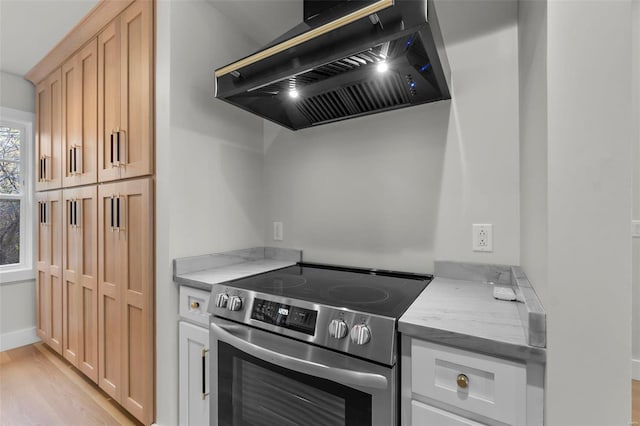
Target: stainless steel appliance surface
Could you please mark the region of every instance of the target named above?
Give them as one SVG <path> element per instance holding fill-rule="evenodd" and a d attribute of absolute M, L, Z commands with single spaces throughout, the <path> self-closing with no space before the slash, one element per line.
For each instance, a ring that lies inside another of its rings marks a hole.
<path fill-rule="evenodd" d="M 432 276 L 301 263 L 294 266 L 213 286 L 209 312 L 213 314 L 210 330 L 211 350 L 211 424 L 232 426 L 295 425 L 389 426 L 397 423 L 398 374 L 397 369 L 397 320 L 428 284 Z"/>
<path fill-rule="evenodd" d="M 304 21 L 259 51 L 215 70 L 215 97 L 290 129 L 295 130 L 416 105 L 450 99 L 450 70 L 437 14 L 432 0 L 352 0 L 330 1 L 304 0 Z"/>

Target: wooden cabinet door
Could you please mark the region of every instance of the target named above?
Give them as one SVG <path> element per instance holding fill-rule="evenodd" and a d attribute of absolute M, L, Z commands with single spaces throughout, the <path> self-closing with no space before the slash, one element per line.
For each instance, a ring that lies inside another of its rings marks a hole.
<path fill-rule="evenodd" d="M 122 13 L 120 26 L 121 34 L 121 104 L 120 134 L 118 138 L 120 145 L 120 178 L 128 178 L 152 174 L 154 153 L 153 149 L 154 131 L 153 113 L 154 109 L 154 83 L 153 2 L 146 0 L 137 0 Z"/>
<path fill-rule="evenodd" d="M 203 394 L 209 394 L 208 358 L 206 354 L 209 347 L 209 333 L 208 328 L 196 326 L 184 321 L 179 321 L 179 424 L 186 426 L 209 425 L 209 398 Z"/>
<path fill-rule="evenodd" d="M 61 269 L 62 261 L 62 215 L 61 190 L 35 194 L 39 210 L 39 219 L 37 235 L 36 264 L 37 332 L 38 336 L 53 349 L 62 354 L 63 328 L 63 319 L 62 306 L 63 302 Z"/>
<path fill-rule="evenodd" d="M 98 180 L 101 182 L 119 179 L 121 174 L 116 162 L 115 130 L 120 127 L 121 111 L 121 49 L 120 16 L 111 22 L 99 35 L 97 40 L 98 62 Z"/>
<path fill-rule="evenodd" d="M 62 166 L 63 186 L 68 187 L 95 183 L 97 179 L 97 140 L 98 134 L 97 121 L 98 73 L 97 40 L 93 39 L 62 66 Z"/>
<path fill-rule="evenodd" d="M 61 69 L 59 68 L 36 87 L 36 114 L 37 118 L 36 127 L 36 163 L 35 167 L 36 175 L 36 191 L 40 191 L 60 188 L 62 181 L 61 177 L 62 165 L 61 157 L 62 141 L 62 88 Z"/>
<path fill-rule="evenodd" d="M 65 190 L 63 195 L 64 203 L 63 248 L 63 336 L 63 355 L 94 382 L 98 382 L 98 330 L 97 237 L 97 187 L 91 186 L 75 189 Z"/>
<path fill-rule="evenodd" d="M 51 334 L 51 324 L 50 317 L 51 303 L 50 280 L 49 268 L 51 256 L 50 249 L 51 245 L 50 241 L 51 237 L 50 227 L 46 225 L 47 215 L 47 193 L 36 193 L 36 203 L 38 211 L 37 216 L 38 220 L 35 255 L 36 261 L 36 333 L 46 344 Z"/>
<path fill-rule="evenodd" d="M 98 107 L 99 121 L 98 180 L 102 182 L 153 174 L 154 136 L 154 123 L 153 119 L 154 101 L 154 64 L 153 1 L 138 0 L 130 6 L 117 18 L 108 25 L 98 37 Z"/>
<path fill-rule="evenodd" d="M 143 423 L 151 424 L 154 414 L 154 312 L 153 243 L 153 195 L 151 178 L 101 185 L 99 189 L 99 333 L 100 339 L 99 346 L 100 386 L 117 400 L 126 409 Z"/>

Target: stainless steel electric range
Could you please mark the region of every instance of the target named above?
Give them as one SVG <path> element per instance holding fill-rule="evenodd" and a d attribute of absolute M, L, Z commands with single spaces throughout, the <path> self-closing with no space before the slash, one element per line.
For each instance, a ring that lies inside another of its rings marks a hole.
<path fill-rule="evenodd" d="M 211 330 L 211 425 L 230 426 L 316 425 L 321 426 L 390 426 L 398 423 L 398 349 L 397 320 L 429 283 L 432 276 L 301 263 L 294 266 L 213 286 L 209 311 L 212 315 Z"/>

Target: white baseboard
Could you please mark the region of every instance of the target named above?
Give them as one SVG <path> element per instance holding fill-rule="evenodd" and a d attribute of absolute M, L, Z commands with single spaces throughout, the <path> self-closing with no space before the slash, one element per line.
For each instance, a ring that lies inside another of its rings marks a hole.
<path fill-rule="evenodd" d="M 40 339 L 37 335 L 35 326 L 30 328 L 24 329 L 6 333 L 0 335 L 0 352 L 16 348 L 22 346 L 34 343 L 40 341 Z"/>
<path fill-rule="evenodd" d="M 632 379 L 640 381 L 640 359 L 632 359 Z"/>

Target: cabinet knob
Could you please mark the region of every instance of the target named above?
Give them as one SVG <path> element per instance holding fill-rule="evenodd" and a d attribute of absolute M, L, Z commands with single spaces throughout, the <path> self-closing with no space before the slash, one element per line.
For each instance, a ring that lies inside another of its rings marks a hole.
<path fill-rule="evenodd" d="M 198 303 L 200 302 L 195 301 L 191 302 L 190 307 L 191 305 L 191 309 L 195 309 L 199 308 L 200 304 Z"/>
<path fill-rule="evenodd" d="M 461 388 L 465 389 L 467 388 L 469 384 L 469 380 L 467 376 L 464 374 L 459 374 L 457 377 L 457 385 Z"/>

